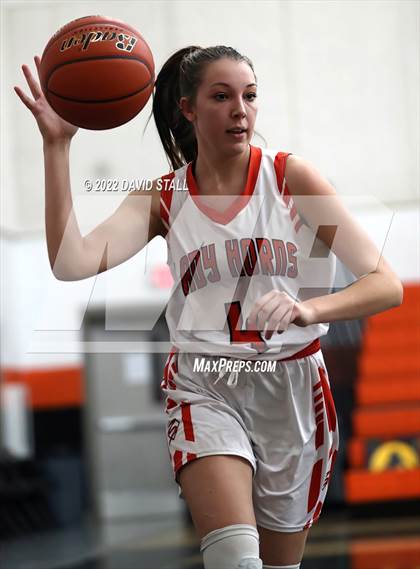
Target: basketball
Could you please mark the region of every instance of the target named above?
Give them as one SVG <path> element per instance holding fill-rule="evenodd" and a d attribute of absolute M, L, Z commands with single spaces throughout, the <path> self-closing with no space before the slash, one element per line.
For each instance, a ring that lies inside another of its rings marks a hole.
<path fill-rule="evenodd" d="M 86 16 L 72 21 L 56 32 L 46 45 L 41 59 L 40 70 L 41 87 L 49 103 L 57 114 L 72 124 L 86 129 L 99 130 L 110 129 L 128 122 L 140 112 L 147 102 L 152 92 L 154 84 L 154 64 L 152 52 L 141 34 L 133 27 L 119 20 L 102 16 Z"/>

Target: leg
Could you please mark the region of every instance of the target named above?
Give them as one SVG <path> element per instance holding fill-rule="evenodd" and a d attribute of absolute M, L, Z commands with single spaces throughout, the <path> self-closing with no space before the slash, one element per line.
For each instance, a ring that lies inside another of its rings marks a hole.
<path fill-rule="evenodd" d="M 309 530 L 305 530 L 297 532 L 279 532 L 271 530 L 258 526 L 260 538 L 261 555 L 264 565 L 273 566 L 289 566 L 298 565 L 302 559 L 307 536 Z"/>
<path fill-rule="evenodd" d="M 194 460 L 180 469 L 179 476 L 179 481 L 184 496 L 189 508 L 199 538 L 201 539 L 212 530 L 234 524 L 248 524 L 257 527 L 252 503 L 252 467 L 248 461 L 238 456 L 222 455 L 213 455 Z"/>
<path fill-rule="evenodd" d="M 252 467 L 248 461 L 238 456 L 222 455 L 214 455 L 197 459 L 183 467 L 179 474 L 179 482 L 191 513 L 192 518 L 201 542 L 201 548 L 205 569 L 262 569 L 262 563 L 259 557 L 259 541 L 252 501 Z"/>
<path fill-rule="evenodd" d="M 205 569 L 262 569 L 262 562 L 259 556 L 259 536 L 257 530 L 252 498 L 252 476 L 256 463 L 248 433 L 241 416 L 236 410 L 242 402 L 240 389 L 234 392 L 228 387 L 214 386 L 214 377 L 206 374 L 200 374 L 198 383 L 193 380 L 198 376 L 194 370 L 194 355 L 180 353 L 178 358 L 175 354 L 169 361 L 163 384 L 164 391 L 167 396 L 167 410 L 168 415 L 167 442 L 175 475 L 188 506 L 201 543 Z"/>
<path fill-rule="evenodd" d="M 270 378 L 273 387 L 265 393 L 265 378 L 261 376 L 261 390 L 255 393 L 255 406 L 259 409 L 279 409 L 277 415 L 272 417 L 271 422 L 262 423 L 259 415 L 249 429 L 259 434 L 253 449 L 258 462 L 258 468 L 254 481 L 254 510 L 260 535 L 260 550 L 263 561 L 267 567 L 296 567 L 301 563 L 308 530 L 319 517 L 326 494 L 338 445 L 338 430 L 334 408 L 321 352 L 300 360 L 282 362 L 281 371 Z M 282 437 L 282 433 L 287 433 L 287 439 Z"/>

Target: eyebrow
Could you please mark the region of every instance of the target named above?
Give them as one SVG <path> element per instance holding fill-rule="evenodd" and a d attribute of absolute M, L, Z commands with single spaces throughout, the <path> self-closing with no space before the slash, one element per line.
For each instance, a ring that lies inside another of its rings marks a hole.
<path fill-rule="evenodd" d="M 227 87 L 231 87 L 230 86 L 228 83 L 222 82 L 215 82 L 210 85 L 210 87 L 212 87 L 216 85 L 222 85 Z M 256 88 L 257 86 L 257 84 L 256 83 L 253 83 L 246 85 L 246 88 L 255 86 Z"/>

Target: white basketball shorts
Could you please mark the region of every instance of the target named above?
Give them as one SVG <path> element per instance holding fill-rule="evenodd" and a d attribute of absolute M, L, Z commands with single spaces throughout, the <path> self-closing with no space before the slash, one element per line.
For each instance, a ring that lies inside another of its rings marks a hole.
<path fill-rule="evenodd" d="M 253 468 L 253 501 L 257 524 L 273 531 L 294 532 L 309 528 L 319 517 L 327 491 L 338 447 L 339 434 L 335 409 L 319 339 L 290 358 L 274 361 L 275 369 L 267 372 L 266 363 L 209 355 L 186 353 L 172 349 L 168 356 L 161 385 L 166 397 L 167 429 L 167 442 L 176 481 L 180 469 L 193 460 L 210 455 L 236 455 L 247 459 Z"/>

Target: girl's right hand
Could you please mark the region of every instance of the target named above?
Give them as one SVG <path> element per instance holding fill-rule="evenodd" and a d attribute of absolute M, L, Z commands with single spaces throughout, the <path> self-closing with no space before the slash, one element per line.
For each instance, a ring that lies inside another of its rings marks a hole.
<path fill-rule="evenodd" d="M 30 98 L 18 87 L 14 87 L 15 91 L 24 104 L 33 114 L 38 124 L 39 129 L 45 142 L 50 143 L 61 141 L 70 141 L 79 128 L 69 123 L 60 117 L 52 108 L 49 104 L 39 84 L 34 78 L 28 66 L 22 64 L 22 69 L 29 87 L 34 99 Z M 40 58 L 35 56 L 35 62 L 39 76 Z"/>

